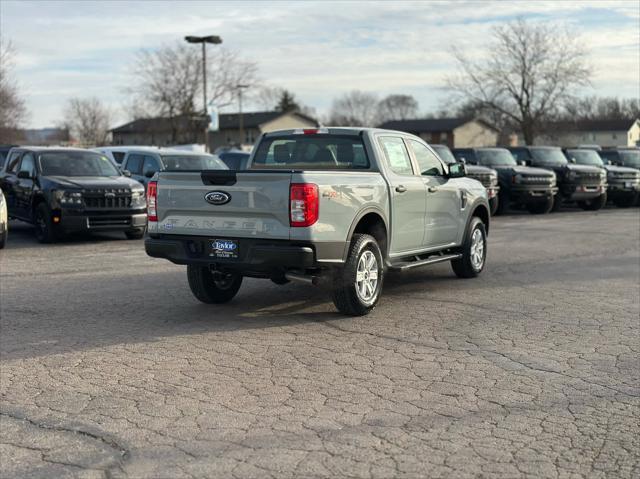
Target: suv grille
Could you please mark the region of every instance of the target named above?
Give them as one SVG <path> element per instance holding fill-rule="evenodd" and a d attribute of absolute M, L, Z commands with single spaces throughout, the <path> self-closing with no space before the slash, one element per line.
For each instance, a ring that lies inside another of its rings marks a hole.
<path fill-rule="evenodd" d="M 107 209 L 131 208 L 131 192 L 127 189 L 97 189 L 95 190 L 85 190 L 83 193 L 83 197 L 86 208 Z"/>
<path fill-rule="evenodd" d="M 612 178 L 624 180 L 635 180 L 639 178 L 640 174 L 639 173 L 629 172 L 625 172 L 621 173 L 613 173 L 611 176 Z"/>
<path fill-rule="evenodd" d="M 554 176 L 548 176 L 522 175 L 522 181 L 528 184 L 537 185 L 548 185 L 554 183 Z"/>

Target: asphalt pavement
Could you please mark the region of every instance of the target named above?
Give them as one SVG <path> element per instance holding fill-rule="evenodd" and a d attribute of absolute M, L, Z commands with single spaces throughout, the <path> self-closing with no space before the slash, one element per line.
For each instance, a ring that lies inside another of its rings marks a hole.
<path fill-rule="evenodd" d="M 574 211 L 541 216 L 517 215 L 496 218 L 490 230 L 488 264 L 480 279 L 457 280 L 447 263 L 387 277 L 382 299 L 372 315 L 353 319 L 336 313 L 326 291 L 295 282 L 281 287 L 264 280 L 246 280 L 237 298 L 226 306 L 199 304 L 188 290 L 185 268 L 145 256 L 142 243 L 114 234 L 44 245 L 37 244 L 28 225 L 12 222 L 7 249 L 0 251 L 0 475 L 4 478 L 181 478 L 444 477 L 467 478 L 640 478 L 640 212 L 635 210 Z"/>

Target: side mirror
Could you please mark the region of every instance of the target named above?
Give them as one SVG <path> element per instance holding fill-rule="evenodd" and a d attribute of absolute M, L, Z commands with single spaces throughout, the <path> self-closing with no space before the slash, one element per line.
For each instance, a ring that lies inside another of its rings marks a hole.
<path fill-rule="evenodd" d="M 466 176 L 466 168 L 465 164 L 461 163 L 454 163 L 449 165 L 449 178 L 457 178 Z"/>
<path fill-rule="evenodd" d="M 467 162 L 465 158 L 460 158 L 459 157 L 458 162 L 462 164 L 466 164 Z"/>
<path fill-rule="evenodd" d="M 522 160 L 520 160 L 519 162 L 518 160 L 518 165 L 521 166 L 527 166 L 527 165 L 526 161 Z"/>
<path fill-rule="evenodd" d="M 145 172 L 144 175 L 147 178 L 152 178 L 154 176 L 155 172 L 156 171 L 149 170 Z"/>
<path fill-rule="evenodd" d="M 131 177 L 131 172 L 128 170 L 122 170 L 122 174 L 127 177 Z"/>
<path fill-rule="evenodd" d="M 571 163 L 575 164 L 577 163 L 576 158 L 572 157 L 571 156 L 570 161 Z"/>
<path fill-rule="evenodd" d="M 23 179 L 30 179 L 32 178 L 31 174 L 27 171 L 18 171 L 17 176 L 18 178 Z"/>

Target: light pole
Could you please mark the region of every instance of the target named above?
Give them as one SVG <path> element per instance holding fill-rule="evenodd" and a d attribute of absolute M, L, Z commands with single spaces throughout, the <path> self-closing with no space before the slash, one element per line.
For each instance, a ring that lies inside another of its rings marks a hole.
<path fill-rule="evenodd" d="M 238 90 L 239 110 L 239 120 L 240 142 L 240 148 L 244 140 L 244 126 L 243 122 L 242 103 L 242 93 L 243 89 L 250 87 L 246 84 L 239 84 L 235 86 Z"/>
<path fill-rule="evenodd" d="M 206 43 L 215 44 L 222 44 L 222 38 L 216 35 L 210 35 L 208 36 L 186 36 L 185 39 L 188 43 L 195 44 L 202 43 L 202 64 L 203 86 L 203 113 L 206 118 L 207 115 L 207 93 L 206 70 Z M 208 151 L 208 144 L 207 137 L 208 127 L 205 125 L 204 138 L 205 150 Z"/>

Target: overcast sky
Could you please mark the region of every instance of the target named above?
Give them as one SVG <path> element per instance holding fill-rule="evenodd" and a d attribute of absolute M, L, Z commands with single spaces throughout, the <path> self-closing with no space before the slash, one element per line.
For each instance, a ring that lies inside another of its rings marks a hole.
<path fill-rule="evenodd" d="M 225 45 L 258 64 L 261 78 L 267 83 L 289 89 L 304 103 L 317 109 L 320 115 L 327 111 L 334 97 L 353 88 L 382 94 L 407 93 L 417 98 L 422 112 L 433 111 L 441 106 L 447 94 L 443 88 L 444 78 L 454 67 L 449 49 L 455 45 L 476 58 L 481 57 L 491 28 L 520 16 L 534 20 L 566 25 L 583 40 L 590 53 L 590 61 L 595 70 L 592 86 L 583 93 L 629 97 L 640 97 L 640 1 L 508 1 L 338 2 L 275 2 L 139 1 L 69 2 L 0 0 L 0 31 L 5 39 L 11 40 L 17 51 L 15 75 L 27 100 L 31 127 L 49 127 L 59 121 L 66 101 L 72 96 L 97 96 L 117 110 L 116 124 L 126 120 L 124 91 L 135 74 L 131 66 L 136 51 L 178 41 L 185 35 L 219 34 Z"/>

